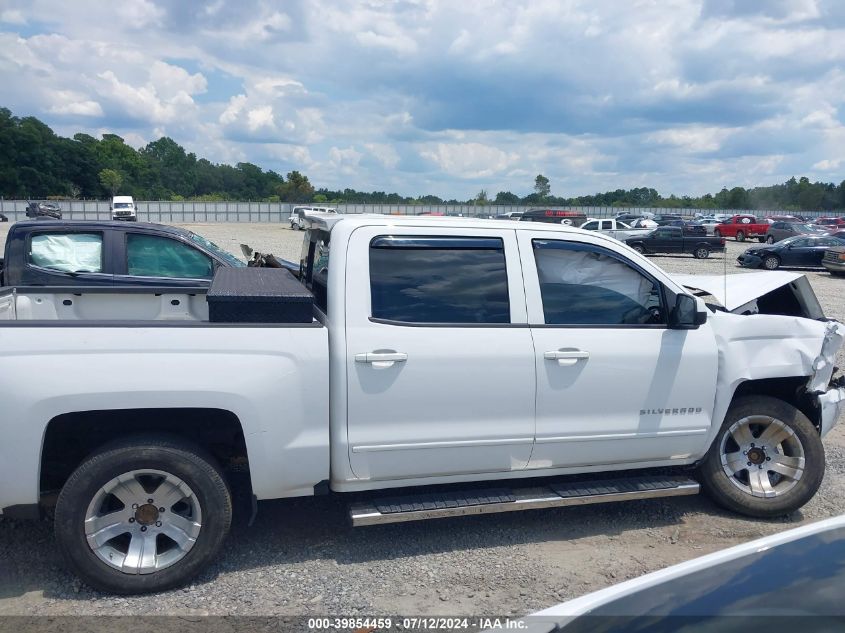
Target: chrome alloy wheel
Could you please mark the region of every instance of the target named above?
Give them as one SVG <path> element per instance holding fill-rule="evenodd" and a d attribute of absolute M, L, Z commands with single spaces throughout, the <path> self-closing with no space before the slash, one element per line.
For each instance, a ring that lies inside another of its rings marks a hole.
<path fill-rule="evenodd" d="M 98 558 L 110 566 L 128 574 L 149 574 L 166 568 L 182 560 L 193 547 L 202 527 L 202 515 L 199 502 L 194 492 L 185 482 L 171 474 L 156 470 L 135 470 L 118 476 L 107 483 L 98 491 L 87 508 L 84 524 L 85 535 L 89 546 Z"/>
<path fill-rule="evenodd" d="M 722 437 L 720 451 L 722 468 L 732 484 L 741 490 L 755 497 L 768 498 L 785 494 L 796 485 L 804 473 L 805 455 L 801 441 L 787 425 L 775 418 L 760 415 L 742 418 L 732 425 Z"/>

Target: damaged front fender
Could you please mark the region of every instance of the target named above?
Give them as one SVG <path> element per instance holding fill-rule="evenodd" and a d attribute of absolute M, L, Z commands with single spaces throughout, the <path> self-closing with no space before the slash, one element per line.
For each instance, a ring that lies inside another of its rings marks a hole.
<path fill-rule="evenodd" d="M 765 314 L 744 315 L 718 311 L 709 318 L 716 340 L 718 352 L 718 369 L 716 395 L 714 403 L 714 427 L 711 432 L 711 441 L 718 431 L 739 386 L 746 381 L 786 378 L 804 378 L 801 394 L 783 393 L 782 399 L 794 403 L 799 394 L 811 400 L 816 408 L 820 432 L 823 436 L 835 425 L 841 414 L 845 412 L 845 388 L 837 384 L 831 384 L 836 354 L 845 339 L 845 326 L 839 322 L 814 320 L 800 317 Z"/>

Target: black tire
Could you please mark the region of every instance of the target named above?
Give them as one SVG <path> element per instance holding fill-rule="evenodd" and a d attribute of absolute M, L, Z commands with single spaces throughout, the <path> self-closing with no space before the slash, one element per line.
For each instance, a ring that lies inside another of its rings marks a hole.
<path fill-rule="evenodd" d="M 745 233 L 742 231 L 737 231 L 736 238 L 736 240 L 740 242 L 744 242 L 746 237 Z"/>
<path fill-rule="evenodd" d="M 802 412 L 784 401 L 768 396 L 755 395 L 737 398 L 729 409 L 725 421 L 698 470 L 699 479 L 705 492 L 717 503 L 725 508 L 747 516 L 766 518 L 780 516 L 793 512 L 807 503 L 816 493 L 824 476 L 825 466 L 825 456 L 818 430 Z M 765 498 L 754 496 L 749 492 L 744 491 L 734 484 L 723 468 L 721 461 L 721 448 L 723 439 L 733 424 L 748 416 L 764 416 L 778 420 L 791 430 L 802 446 L 805 458 L 803 473 L 792 488 L 780 495 Z"/>
<path fill-rule="evenodd" d="M 771 235 L 769 235 L 768 237 L 767 235 L 766 242 L 769 244 L 773 244 L 775 241 L 774 237 Z"/>
<path fill-rule="evenodd" d="M 764 258 L 762 263 L 764 268 L 767 270 L 776 270 L 780 265 L 780 259 L 775 255 L 769 255 Z"/>
<path fill-rule="evenodd" d="M 632 245 L 633 250 L 641 254 L 645 254 L 645 250 L 644 247 L 640 244 L 636 244 Z"/>
<path fill-rule="evenodd" d="M 757 238 L 759 243 L 764 243 L 766 242 L 766 238 L 763 236 L 758 236 L 758 238 Z"/>
<path fill-rule="evenodd" d="M 708 258 L 710 253 L 709 249 L 705 246 L 699 246 L 694 250 L 693 255 L 696 259 L 703 259 Z"/>
<path fill-rule="evenodd" d="M 215 558 L 230 528 L 232 515 L 231 493 L 213 457 L 200 448 L 180 439 L 158 436 L 146 436 L 126 439 L 104 447 L 87 458 L 72 474 L 61 490 L 55 510 L 55 536 L 67 566 L 91 587 L 104 592 L 120 594 L 137 594 L 161 591 L 184 584 Z M 163 471 L 181 479 L 194 492 L 202 510 L 202 527 L 193 546 L 179 562 L 160 570 L 145 574 L 128 574 L 112 567 L 101 560 L 87 543 L 84 527 L 86 512 L 94 497 L 107 482 L 122 474 L 145 469 Z"/>

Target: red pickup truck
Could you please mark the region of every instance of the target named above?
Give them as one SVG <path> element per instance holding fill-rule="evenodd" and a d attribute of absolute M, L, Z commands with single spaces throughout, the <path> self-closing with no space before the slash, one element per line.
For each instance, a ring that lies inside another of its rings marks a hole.
<path fill-rule="evenodd" d="M 723 223 L 717 225 L 714 229 L 714 235 L 718 237 L 734 237 L 738 242 L 743 242 L 748 238 L 756 238 L 761 242 L 765 241 L 767 231 L 770 225 L 768 222 L 760 222 L 754 215 L 735 215 Z"/>

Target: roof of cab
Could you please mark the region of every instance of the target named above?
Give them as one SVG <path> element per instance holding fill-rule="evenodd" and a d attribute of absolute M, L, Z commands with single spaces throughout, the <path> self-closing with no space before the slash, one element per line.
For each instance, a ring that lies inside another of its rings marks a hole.
<path fill-rule="evenodd" d="M 388 225 L 437 227 L 454 228 L 458 227 L 469 228 L 503 228 L 557 232 L 564 231 L 583 232 L 594 234 L 568 225 L 551 223 L 450 216 L 422 216 L 371 214 L 332 214 L 315 212 L 304 214 L 305 219 L 311 221 L 313 227 L 331 231 L 333 227 L 339 223 L 352 224 L 359 226 L 373 225 L 373 219 Z"/>
<path fill-rule="evenodd" d="M 141 222 L 128 223 L 124 221 L 102 220 L 77 220 L 34 219 L 19 221 L 14 223 L 11 230 L 29 230 L 33 229 L 44 230 L 80 229 L 101 230 L 111 228 L 130 229 L 137 232 L 164 233 L 173 235 L 188 236 L 191 232 L 183 228 L 169 225 Z"/>

